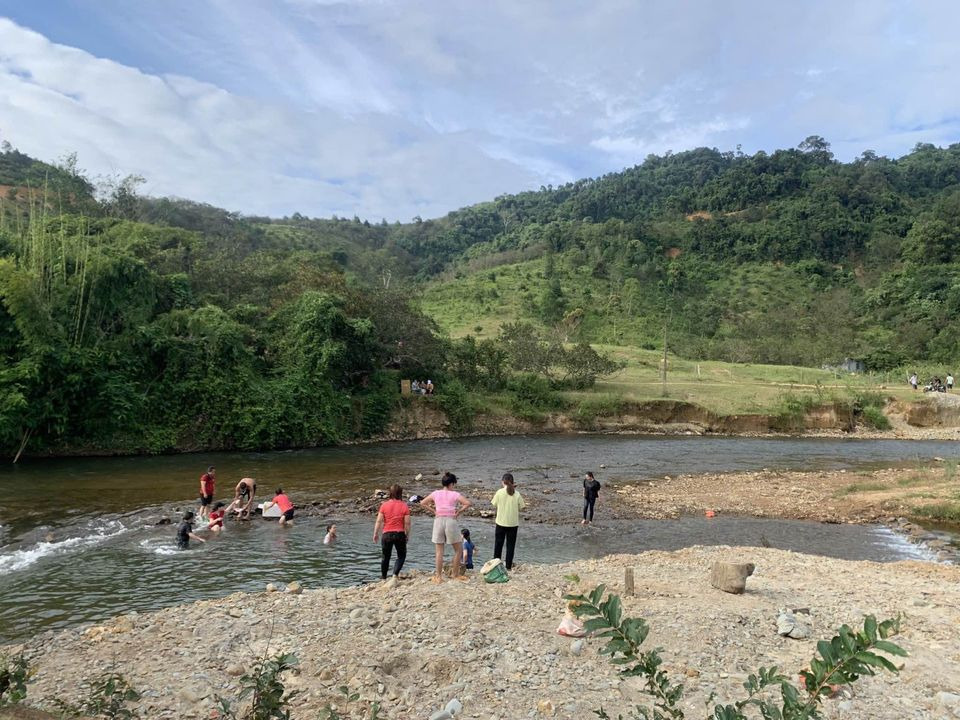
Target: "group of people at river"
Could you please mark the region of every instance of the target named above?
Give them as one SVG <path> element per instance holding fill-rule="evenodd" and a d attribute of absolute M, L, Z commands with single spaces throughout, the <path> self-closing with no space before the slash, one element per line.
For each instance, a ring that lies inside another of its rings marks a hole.
<path fill-rule="evenodd" d="M 448 577 L 457 580 L 466 580 L 465 570 L 472 569 L 475 545 L 471 540 L 469 529 L 461 527 L 459 521 L 463 513 L 473 506 L 473 502 L 456 490 L 458 479 L 452 472 L 445 472 L 441 478 L 441 488 L 424 497 L 414 496 L 411 500 L 433 515 L 431 538 L 435 548 L 435 570 L 432 580 L 437 583 L 443 582 L 445 549 L 448 545 L 453 550 Z M 236 484 L 232 503 L 214 502 L 216 471 L 211 465 L 200 479 L 200 507 L 196 514 L 191 511 L 186 512 L 177 530 L 178 548 L 187 549 L 191 539 L 202 543 L 206 540 L 194 532 L 194 518 L 207 523 L 207 530 L 216 533 L 222 530 L 225 516 L 235 515 L 240 519 L 252 517 L 257 484 L 253 478 L 243 478 Z M 381 577 L 386 580 L 393 560 L 392 575 L 398 578 L 407 558 L 407 545 L 411 531 L 411 510 L 399 483 L 389 487 L 386 500 L 379 507 L 373 528 L 373 541 L 381 546 Z M 527 504 L 517 489 L 513 475 L 506 472 L 501 479 L 501 487 L 493 495 L 490 501 L 496 512 L 493 557 L 502 561 L 508 570 L 513 568 L 521 513 Z M 583 478 L 583 525 L 592 523 L 601 485 L 590 471 Z M 273 498 L 262 505 L 262 510 L 267 511 L 275 504 L 280 511 L 279 525 L 286 527 L 292 525 L 295 506 L 281 488 L 277 488 Z M 326 525 L 325 545 L 333 544 L 336 539 L 336 525 Z"/>

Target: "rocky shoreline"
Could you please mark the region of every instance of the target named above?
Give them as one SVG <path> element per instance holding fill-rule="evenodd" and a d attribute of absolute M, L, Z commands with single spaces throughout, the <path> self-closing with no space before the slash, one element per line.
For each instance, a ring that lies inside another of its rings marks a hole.
<path fill-rule="evenodd" d="M 238 679 L 260 655 L 293 651 L 300 660 L 299 672 L 287 676 L 288 689 L 297 689 L 292 718 L 313 720 L 326 705 L 335 705 L 343 717 L 368 718 L 372 702 L 379 702 L 381 719 L 428 718 L 454 698 L 464 707 L 459 717 L 487 720 L 524 717 L 588 718 L 600 705 L 614 716 L 642 699 L 637 679 L 624 680 L 597 654 L 598 640 L 578 644 L 555 633 L 563 612 L 563 593 L 603 583 L 621 593 L 626 567 L 634 570 L 635 595 L 623 598 L 626 613 L 646 617 L 651 626 L 650 647 L 662 646 L 667 669 L 686 684 L 684 707 L 690 717 L 704 716 L 703 701 L 713 692 L 722 700 L 741 698 L 744 677 L 760 665 L 778 664 L 789 676 L 808 663 L 818 638 L 829 637 L 841 623 L 858 624 L 867 612 L 881 617 L 904 616 L 903 634 L 896 640 L 910 653 L 899 676 L 868 678 L 826 703 L 826 717 L 889 720 L 960 717 L 960 568 L 916 562 L 885 564 L 836 560 L 762 548 L 695 547 L 672 553 L 656 552 L 517 569 L 506 585 L 488 585 L 478 578 L 435 586 L 424 576 L 345 589 L 308 589 L 301 594 L 269 593 L 236 594 L 145 614 L 128 614 L 100 625 L 42 634 L 6 652 L 25 651 L 35 669 L 27 698 L 35 704 L 78 700 L 85 682 L 115 666 L 143 695 L 138 708 L 143 718 L 210 718 L 214 695 L 232 696 L 238 691 Z M 725 594 L 709 586 L 711 564 L 725 560 L 756 563 L 744 595 Z M 805 610 L 812 637 L 800 641 L 777 635 L 777 616 L 783 608 Z M 350 702 L 340 690 L 341 685 L 359 697 Z"/>

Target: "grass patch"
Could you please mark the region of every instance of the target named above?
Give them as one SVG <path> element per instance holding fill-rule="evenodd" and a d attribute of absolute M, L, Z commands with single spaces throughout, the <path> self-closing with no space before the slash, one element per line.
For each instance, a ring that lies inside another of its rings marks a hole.
<path fill-rule="evenodd" d="M 886 486 L 880 483 L 874 482 L 863 482 L 848 485 L 837 491 L 836 495 L 841 496 L 858 493 L 867 492 L 881 491 L 886 489 Z"/>
<path fill-rule="evenodd" d="M 929 478 L 925 473 L 921 475 L 915 475 L 910 477 L 899 479 L 896 484 L 900 487 L 911 487 L 927 483 L 931 480 Z"/>
<path fill-rule="evenodd" d="M 960 502 L 944 502 L 935 504 L 926 505 L 914 508 L 913 513 L 924 518 L 940 522 L 955 523 L 960 523 Z"/>
<path fill-rule="evenodd" d="M 607 394 L 599 394 L 582 398 L 574 409 L 572 417 L 578 428 L 588 430 L 597 428 L 597 420 L 602 417 L 612 417 L 621 414 L 627 404 L 622 398 Z"/>

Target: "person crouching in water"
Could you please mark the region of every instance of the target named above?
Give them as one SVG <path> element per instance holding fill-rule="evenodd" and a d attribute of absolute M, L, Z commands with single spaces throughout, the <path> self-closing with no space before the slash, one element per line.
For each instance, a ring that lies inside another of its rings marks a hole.
<path fill-rule="evenodd" d="M 223 530 L 225 511 L 224 513 L 225 503 L 223 502 L 217 502 L 209 513 L 208 519 L 209 519 L 208 529 L 213 532 L 217 533 Z"/>
<path fill-rule="evenodd" d="M 264 503 L 263 508 L 264 511 L 275 504 L 279 507 L 281 514 L 279 521 L 280 526 L 288 526 L 293 524 L 294 510 L 294 505 L 283 491 L 282 488 L 277 488 L 273 499 Z"/>
<path fill-rule="evenodd" d="M 256 488 L 256 481 L 252 478 L 242 478 L 236 487 L 234 499 L 228 507 L 226 513 L 237 512 L 242 519 L 245 516 L 249 517 L 253 505 Z"/>
<path fill-rule="evenodd" d="M 193 524 L 194 514 L 191 510 L 184 513 L 183 518 L 177 529 L 177 548 L 184 550 L 189 549 L 189 543 L 190 539 L 203 543 L 206 541 L 193 532 Z"/>
<path fill-rule="evenodd" d="M 393 569 L 393 576 L 398 577 L 405 561 L 406 556 L 407 542 L 410 532 L 411 522 L 409 505 L 402 500 L 403 490 L 400 485 L 394 484 L 389 489 L 389 499 L 380 506 L 375 523 L 373 538 L 374 543 L 380 541 L 382 554 L 381 563 L 381 577 L 386 581 L 392 552 L 396 548 L 396 559 Z M 382 541 L 380 534 L 382 529 Z"/>

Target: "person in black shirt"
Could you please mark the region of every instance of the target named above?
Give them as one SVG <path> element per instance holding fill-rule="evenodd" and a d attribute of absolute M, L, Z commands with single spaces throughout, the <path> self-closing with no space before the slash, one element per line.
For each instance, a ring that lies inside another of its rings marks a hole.
<path fill-rule="evenodd" d="M 193 539 L 204 544 L 204 539 L 193 533 L 193 525 L 194 513 L 191 511 L 184 513 L 182 522 L 178 525 L 177 532 L 177 545 L 179 549 L 188 549 L 190 539 Z"/>
<path fill-rule="evenodd" d="M 584 499 L 583 518 L 581 524 L 586 525 L 593 521 L 595 503 L 599 496 L 599 492 L 601 485 L 594 477 L 593 472 L 586 472 L 583 482 L 583 495 Z"/>

